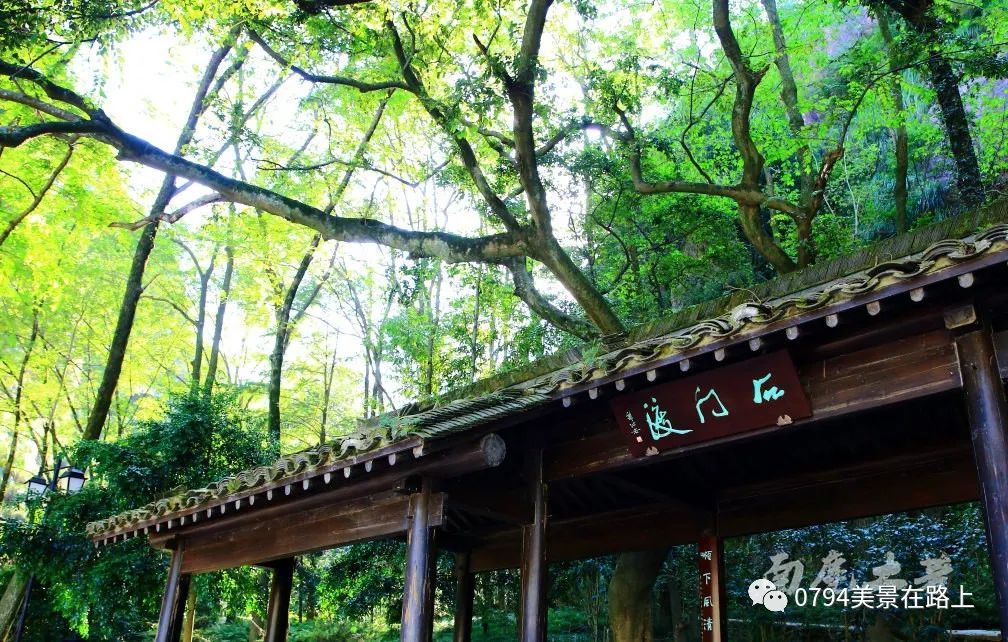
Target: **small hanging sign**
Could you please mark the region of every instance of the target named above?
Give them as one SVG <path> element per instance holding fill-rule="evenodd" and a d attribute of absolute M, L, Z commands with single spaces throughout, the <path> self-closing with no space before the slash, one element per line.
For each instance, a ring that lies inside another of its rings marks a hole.
<path fill-rule="evenodd" d="M 631 453 L 638 456 L 711 440 L 774 425 L 784 425 L 811 416 L 811 409 L 789 355 L 785 350 L 773 353 L 617 397 L 610 402 L 618 424 L 629 438 Z"/>

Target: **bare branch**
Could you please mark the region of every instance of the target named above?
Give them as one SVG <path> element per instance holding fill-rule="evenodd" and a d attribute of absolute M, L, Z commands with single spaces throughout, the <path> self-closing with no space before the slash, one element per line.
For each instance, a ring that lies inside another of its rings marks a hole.
<path fill-rule="evenodd" d="M 276 61 L 281 67 L 289 69 L 303 79 L 311 83 L 330 84 L 351 87 L 363 93 L 378 91 L 400 89 L 409 91 L 410 89 L 405 82 L 393 80 L 374 82 L 362 81 L 351 77 L 334 75 L 322 75 L 311 73 L 300 67 L 292 64 L 278 52 L 265 42 L 259 33 L 249 30 L 249 37 L 262 48 L 264 52 Z"/>
<path fill-rule="evenodd" d="M 2 245 L 18 225 L 39 206 L 46 194 L 51 188 L 60 174 L 66 167 L 72 156 L 74 149 L 72 143 L 68 148 L 66 152 L 39 191 L 35 194 L 32 202 L 9 222 L 7 226 L 0 234 L 0 247 Z"/>
<path fill-rule="evenodd" d="M 175 223 L 188 213 L 208 205 L 225 202 L 225 199 L 219 194 L 215 193 L 211 193 L 195 199 L 171 213 L 163 215 L 157 219 L 171 224 Z M 131 231 L 136 231 L 144 227 L 155 219 L 151 217 L 146 217 L 132 223 L 122 222 L 114 222 L 109 224 L 109 227 L 124 229 Z"/>
<path fill-rule="evenodd" d="M 169 299 L 145 294 L 145 298 L 167 304 L 178 312 L 188 322 L 195 327 L 197 324 L 196 320 L 191 317 L 187 311 L 178 304 Z"/>

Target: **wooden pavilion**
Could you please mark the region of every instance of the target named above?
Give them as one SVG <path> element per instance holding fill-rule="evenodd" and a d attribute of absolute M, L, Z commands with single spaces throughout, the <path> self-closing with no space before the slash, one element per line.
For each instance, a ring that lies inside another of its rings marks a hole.
<path fill-rule="evenodd" d="M 703 593 L 713 599 L 702 615 L 713 623 L 704 640 L 723 640 L 725 600 L 721 542 L 726 537 L 981 499 L 1003 632 L 1008 630 L 1008 419 L 1004 384 L 1008 360 L 1008 204 L 1002 201 L 984 210 L 892 239 L 855 256 L 823 264 L 699 306 L 575 352 L 547 358 L 524 372 L 503 374 L 427 406 L 415 405 L 375 423 L 357 435 L 89 525 L 89 533 L 99 546 L 146 534 L 152 546 L 172 551 L 156 641 L 177 641 L 191 575 L 246 564 L 273 568 L 266 641 L 285 641 L 294 556 L 373 538 L 406 536 L 407 552 L 401 638 L 413 642 L 430 639 L 433 613 L 432 572 L 435 547 L 456 552 L 458 577 L 455 640 L 470 639 L 474 572 L 511 567 L 521 568 L 520 640 L 534 642 L 545 637 L 545 598 L 549 562 L 700 542 Z"/>

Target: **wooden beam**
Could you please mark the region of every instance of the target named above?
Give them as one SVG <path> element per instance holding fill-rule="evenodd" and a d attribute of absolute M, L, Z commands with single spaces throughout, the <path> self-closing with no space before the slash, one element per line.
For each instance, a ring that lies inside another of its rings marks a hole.
<path fill-rule="evenodd" d="M 472 630 L 473 610 L 475 587 L 474 577 L 471 571 L 471 551 L 466 551 L 455 554 L 455 576 L 456 582 L 453 642 L 470 642 Z"/>
<path fill-rule="evenodd" d="M 545 479 L 555 480 L 673 459 L 699 450 L 766 435 L 827 418 L 863 411 L 958 388 L 961 384 L 951 337 L 946 330 L 940 329 L 902 339 L 805 364 L 798 366 L 799 377 L 813 410 L 812 418 L 784 426 L 774 426 L 663 452 L 651 457 L 638 458 L 630 454 L 625 437 L 614 426 L 611 430 L 579 439 L 554 444 L 545 451 Z"/>
<path fill-rule="evenodd" d="M 978 492 L 968 447 L 962 446 L 934 448 L 927 451 L 918 450 L 893 457 L 887 457 L 821 472 L 790 477 L 782 480 L 739 487 L 722 492 L 719 497 L 718 530 L 720 537 L 730 537 L 918 509 L 975 500 Z"/>
<path fill-rule="evenodd" d="M 432 552 L 432 529 L 434 525 L 429 518 L 432 511 L 435 497 L 431 490 L 431 481 L 424 478 L 420 491 L 406 498 L 409 508 L 407 535 L 407 550 L 401 631 L 401 641 L 406 642 L 427 642 L 429 628 L 428 623 L 432 620 L 433 614 L 430 610 L 429 595 L 434 589 L 430 581 L 430 572 Z"/>
<path fill-rule="evenodd" d="M 727 489 L 718 496 L 718 535 L 722 538 L 976 500 L 979 495 L 968 444 L 947 443 L 831 469 Z M 697 512 L 680 501 L 670 501 L 593 514 L 573 519 L 551 521 L 547 539 L 549 562 L 571 560 L 629 551 L 639 551 L 698 542 L 706 523 Z M 472 551 L 473 571 L 518 567 L 521 541 L 516 530 L 483 539 Z"/>
<path fill-rule="evenodd" d="M 481 516 L 505 523 L 518 525 L 529 523 L 533 519 L 531 506 L 527 494 L 521 488 L 510 488 L 500 489 L 468 483 L 464 484 L 454 484 L 445 488 L 448 503 L 450 507 L 472 515 Z"/>
<path fill-rule="evenodd" d="M 259 564 L 304 553 L 406 532 L 410 519 L 410 498 L 394 494 L 367 497 L 340 503 L 326 504 L 295 513 L 283 513 L 257 522 L 245 523 L 239 528 L 212 531 L 184 537 L 187 549 L 183 567 L 185 572 L 204 572 L 252 564 Z M 434 494 L 429 503 L 430 514 L 426 518 L 432 525 L 439 525 L 443 518 L 443 494 Z"/>
<path fill-rule="evenodd" d="M 522 596 L 521 619 L 519 639 L 522 642 L 543 642 L 546 634 L 546 599 L 548 567 L 546 561 L 547 499 L 547 490 L 543 478 L 542 450 L 537 450 L 532 453 L 528 468 L 528 479 L 534 508 L 533 513 L 533 521 L 522 528 L 522 555 L 521 576 Z"/>
<path fill-rule="evenodd" d="M 178 642 L 181 627 L 175 628 L 176 614 L 180 611 L 184 611 L 185 596 L 180 600 L 180 590 L 184 583 L 187 588 L 189 583 L 183 581 L 182 567 L 183 563 L 183 548 L 180 543 L 172 553 L 160 608 L 155 642 Z"/>
<path fill-rule="evenodd" d="M 275 493 L 275 501 L 268 503 L 255 502 L 255 508 L 245 508 L 236 512 L 229 510 L 226 516 L 200 520 L 183 528 L 161 529 L 160 533 L 150 533 L 150 544 L 155 547 L 170 547 L 176 538 L 201 536 L 214 532 L 228 532 L 256 526 L 266 521 L 287 519 L 291 520 L 321 506 L 326 507 L 376 495 L 400 487 L 405 479 L 422 473 L 462 475 L 497 466 L 502 462 L 505 450 L 504 441 L 495 434 L 490 434 L 433 454 L 382 473 L 375 473 L 332 488 L 321 487 L 320 491 L 285 498 L 282 489 Z M 266 491 L 261 489 L 256 491 L 262 499 Z M 203 508 L 194 511 L 202 512 Z"/>
<path fill-rule="evenodd" d="M 288 630 L 289 608 L 295 565 L 295 558 L 291 557 L 274 564 L 272 573 L 271 590 L 268 604 L 266 629 L 264 642 L 286 642 Z"/>
<path fill-rule="evenodd" d="M 1002 632 L 1008 632 L 1008 405 L 998 366 L 996 350 L 989 327 L 985 325 L 957 336 L 956 341 L 960 369 L 962 374 L 972 442 L 984 511 L 993 580 L 999 610 Z"/>
<path fill-rule="evenodd" d="M 657 504 L 597 513 L 592 515 L 571 519 L 550 521 L 546 539 L 547 563 L 579 559 L 629 550 L 640 551 L 696 542 L 700 532 L 694 512 L 683 512 L 681 502 Z M 474 572 L 520 567 L 521 561 L 521 531 L 511 530 L 486 539 L 472 551 L 471 567 Z"/>

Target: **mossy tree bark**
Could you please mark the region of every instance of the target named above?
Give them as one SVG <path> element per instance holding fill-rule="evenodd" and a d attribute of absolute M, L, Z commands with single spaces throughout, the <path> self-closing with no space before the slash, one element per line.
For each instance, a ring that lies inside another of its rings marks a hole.
<path fill-rule="evenodd" d="M 668 551 L 663 549 L 643 552 L 628 552 L 620 555 L 609 587 L 609 620 L 613 633 L 614 642 L 652 642 L 654 638 L 652 618 L 654 584 L 668 555 Z"/>

